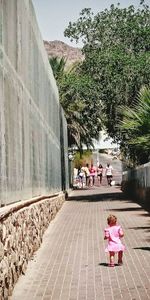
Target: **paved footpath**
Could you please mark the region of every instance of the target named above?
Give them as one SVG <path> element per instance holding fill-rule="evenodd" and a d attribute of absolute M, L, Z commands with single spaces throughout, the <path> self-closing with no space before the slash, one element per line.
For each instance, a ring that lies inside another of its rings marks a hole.
<path fill-rule="evenodd" d="M 21 277 L 15 287 L 11 300 L 96 300 L 100 300 L 141 299 L 143 300 L 150 299 L 150 215 L 137 204 L 128 199 L 124 199 L 120 189 L 115 187 L 95 187 L 88 190 L 77 190 L 72 192 L 68 201 L 66 201 L 54 220 L 50 224 L 44 236 L 42 245 L 28 265 L 27 273 Z M 123 241 L 126 246 L 126 250 L 124 256 L 124 265 L 111 268 L 107 266 L 108 257 L 104 250 L 107 242 L 103 240 L 103 231 L 106 225 L 107 216 L 111 213 L 115 214 L 118 218 L 118 222 L 122 225 L 125 235 Z"/>

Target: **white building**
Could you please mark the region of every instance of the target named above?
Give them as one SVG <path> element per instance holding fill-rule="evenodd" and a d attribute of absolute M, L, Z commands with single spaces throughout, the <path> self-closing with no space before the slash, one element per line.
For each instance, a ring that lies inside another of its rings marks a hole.
<path fill-rule="evenodd" d="M 111 149 L 118 148 L 119 146 L 118 144 L 113 142 L 112 138 L 109 137 L 104 130 L 102 131 L 100 131 L 99 140 L 94 140 L 94 148 L 95 150 L 104 149 Z"/>

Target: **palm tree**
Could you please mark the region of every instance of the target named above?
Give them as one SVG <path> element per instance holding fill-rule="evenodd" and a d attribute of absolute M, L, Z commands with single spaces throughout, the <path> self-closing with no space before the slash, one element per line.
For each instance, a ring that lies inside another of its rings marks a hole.
<path fill-rule="evenodd" d="M 56 57 L 53 57 L 49 58 L 49 62 L 53 71 L 54 76 L 56 80 L 57 81 L 63 77 L 66 65 L 66 61 L 67 61 L 64 57 L 60 58 L 55 56 Z"/>
<path fill-rule="evenodd" d="M 75 72 L 78 67 L 78 64 L 73 64 L 67 71 L 66 68 L 66 59 L 64 58 L 53 57 L 49 59 L 49 62 L 52 68 L 54 76 L 57 82 L 60 94 L 60 102 L 64 110 L 65 116 L 67 121 L 68 133 L 68 146 L 71 147 L 72 145 L 76 145 L 79 149 L 81 146 L 81 133 L 83 137 L 85 133 L 83 127 L 80 123 L 80 113 L 82 110 L 82 105 L 81 101 L 77 100 L 76 97 L 75 84 L 73 89 L 72 83 L 75 79 L 76 77 L 73 73 Z M 72 79 L 73 76 L 73 81 Z"/>
<path fill-rule="evenodd" d="M 142 163 L 146 163 L 150 158 L 150 88 L 146 87 L 144 87 L 140 90 L 137 101 L 133 104 L 132 108 L 128 107 L 122 107 L 123 113 L 123 120 L 121 123 L 121 131 L 123 135 L 124 139 L 124 143 L 123 144 L 126 154 L 128 153 L 130 159 L 136 164 Z"/>

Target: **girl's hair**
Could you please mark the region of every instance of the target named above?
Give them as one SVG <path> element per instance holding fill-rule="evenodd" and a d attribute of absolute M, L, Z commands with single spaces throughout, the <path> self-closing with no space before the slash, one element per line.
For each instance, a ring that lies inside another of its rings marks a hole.
<path fill-rule="evenodd" d="M 109 215 L 107 219 L 108 226 L 109 225 L 115 225 L 117 221 L 117 217 L 113 215 Z"/>

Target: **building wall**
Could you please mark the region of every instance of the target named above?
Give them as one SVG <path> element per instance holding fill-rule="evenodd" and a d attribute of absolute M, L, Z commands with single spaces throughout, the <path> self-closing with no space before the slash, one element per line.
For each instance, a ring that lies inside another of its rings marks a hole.
<path fill-rule="evenodd" d="M 64 146 L 67 142 L 66 125 L 64 118 L 62 123 L 60 132 L 60 120 L 62 113 L 60 107 L 57 87 L 48 60 L 43 44 L 42 38 L 37 24 L 32 2 L 31 0 L 0 0 L 0 206 L 21 200 L 26 199 L 44 194 L 54 193 L 62 189 L 62 174 L 61 176 L 62 161 L 65 163 L 66 169 L 65 175 L 67 179 L 67 145 L 64 150 L 64 158 L 61 157 L 61 134 L 64 133 Z"/>

